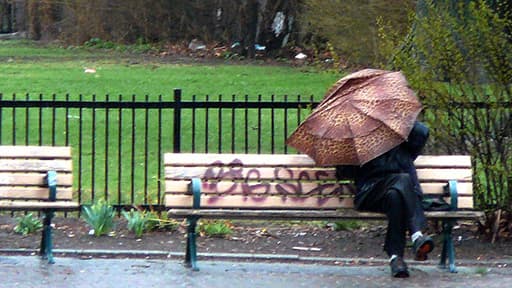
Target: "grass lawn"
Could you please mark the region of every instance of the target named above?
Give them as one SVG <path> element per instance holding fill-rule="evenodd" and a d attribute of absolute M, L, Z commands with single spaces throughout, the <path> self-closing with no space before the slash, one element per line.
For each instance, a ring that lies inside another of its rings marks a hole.
<path fill-rule="evenodd" d="M 260 94 L 265 97 L 272 95 L 279 97 L 286 95 L 300 95 L 307 96 L 314 95 L 317 99 L 321 98 L 329 86 L 333 84 L 341 75 L 336 73 L 322 72 L 308 68 L 298 68 L 282 65 L 266 65 L 255 62 L 251 64 L 242 64 L 230 62 L 215 61 L 199 64 L 175 64 L 172 60 L 158 57 L 144 57 L 144 55 L 123 52 L 77 48 L 72 49 L 40 47 L 30 42 L 21 41 L 0 41 L 0 48 L 0 92 L 5 95 L 18 94 L 54 94 L 61 95 L 68 93 L 74 97 L 80 94 L 90 98 L 92 94 L 101 95 L 134 95 L 138 97 L 162 95 L 166 96 L 171 95 L 174 88 L 183 89 L 185 99 L 191 95 L 234 95 L 255 97 Z M 85 68 L 95 68 L 96 74 L 84 73 Z"/>
<path fill-rule="evenodd" d="M 183 101 L 190 101 L 195 94 L 201 101 L 208 95 L 215 100 L 221 95 L 224 100 L 244 100 L 247 94 L 250 101 L 258 99 L 269 100 L 272 94 L 276 101 L 282 101 L 287 94 L 291 99 L 301 94 L 306 100 L 311 96 L 320 101 L 329 86 L 341 77 L 340 73 L 324 72 L 306 67 L 293 67 L 280 64 L 267 65 L 260 61 L 244 64 L 239 62 L 203 61 L 198 64 L 191 60 L 179 63 L 171 59 L 119 51 L 78 48 L 61 48 L 53 46 L 43 46 L 27 41 L 0 41 L 0 92 L 4 100 L 46 99 L 93 100 L 105 101 L 107 93 L 110 100 L 137 101 L 155 101 L 160 97 L 165 101 L 173 101 L 173 88 L 183 89 Z M 158 172 L 158 141 L 162 141 L 164 152 L 171 149 L 171 139 L 168 133 L 158 138 L 158 116 L 155 112 L 142 109 L 133 114 L 130 110 L 111 109 L 58 109 L 55 114 L 42 108 L 43 112 L 22 109 L 2 108 L 0 138 L 2 144 L 23 143 L 61 144 L 66 136 L 73 149 L 76 189 L 82 192 L 81 203 L 88 203 L 102 194 L 115 204 L 131 204 L 156 203 L 156 191 L 160 184 Z M 261 153 L 270 153 L 270 132 L 279 136 L 276 146 L 282 146 L 276 153 L 284 148 L 285 131 L 281 126 L 288 122 L 290 134 L 297 123 L 297 114 L 285 116 L 282 112 L 275 112 L 276 125 L 280 125 L 274 133 L 269 121 L 272 116 L 270 110 L 263 111 L 259 119 L 257 113 L 248 113 L 251 134 L 246 138 L 244 133 L 232 134 L 228 119 L 232 118 L 231 110 L 223 110 L 219 121 L 219 111 L 212 109 L 206 122 L 205 111 L 198 111 L 194 121 L 188 113 L 183 115 L 182 134 L 183 151 L 190 151 L 192 141 L 206 146 L 213 152 L 221 145 L 228 148 L 233 137 L 238 151 L 249 141 L 249 152 L 256 152 L 258 144 L 254 134 L 254 126 L 261 126 Z M 172 130 L 172 111 L 166 110 L 162 116 L 165 130 Z M 193 139 L 190 131 L 193 124 L 197 126 L 208 125 L 208 133 L 199 127 Z M 244 115 L 235 115 L 238 125 L 249 126 L 243 123 Z M 94 68 L 97 73 L 85 73 L 85 68 Z M 224 122 L 221 136 L 218 132 L 220 122 Z M 70 128 L 68 133 L 64 127 L 66 120 Z M 246 127 L 235 127 L 238 132 Z M 309 112 L 303 110 L 301 118 Z"/>

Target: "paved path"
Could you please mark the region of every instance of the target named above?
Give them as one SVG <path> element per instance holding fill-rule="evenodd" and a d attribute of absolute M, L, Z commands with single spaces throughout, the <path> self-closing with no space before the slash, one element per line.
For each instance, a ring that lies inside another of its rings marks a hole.
<path fill-rule="evenodd" d="M 57 257 L 55 265 L 49 265 L 37 256 L 0 256 L 0 287 L 124 287 L 198 287 L 221 288 L 266 287 L 270 288 L 293 287 L 306 287 L 310 288 L 323 287 L 431 287 L 439 288 L 444 287 L 512 287 L 512 268 L 490 268 L 474 266 L 459 267 L 459 273 L 455 274 L 445 272 L 432 265 L 410 265 L 411 275 L 409 279 L 391 279 L 387 265 L 370 266 L 350 266 L 286 263 L 250 263 L 204 260 L 199 262 L 201 271 L 193 272 L 183 267 L 180 260 L 108 259 L 95 258 L 87 260 L 69 257 Z"/>

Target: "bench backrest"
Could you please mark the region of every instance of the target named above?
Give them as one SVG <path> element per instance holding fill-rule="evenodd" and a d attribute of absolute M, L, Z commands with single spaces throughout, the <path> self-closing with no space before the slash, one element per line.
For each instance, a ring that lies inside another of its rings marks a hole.
<path fill-rule="evenodd" d="M 201 178 L 201 208 L 238 208 L 243 209 L 258 208 L 281 209 L 336 209 L 353 207 L 352 199 L 355 188 L 350 181 L 336 181 L 334 167 L 317 167 L 312 159 L 306 155 L 282 154 L 208 154 L 186 153 L 166 153 L 164 157 L 165 173 L 165 205 L 169 208 L 191 208 L 192 198 L 188 186 L 192 178 Z M 422 187 L 425 194 L 443 194 L 448 180 L 456 180 L 459 194 L 458 207 L 462 209 L 473 207 L 471 160 L 469 156 L 420 156 L 415 162 Z"/>
<path fill-rule="evenodd" d="M 56 200 L 72 200 L 72 183 L 73 185 L 71 151 L 71 147 L 33 146 L 0 146 L 0 200 L 36 200 L 45 201 L 49 200 L 49 191 L 46 179 L 48 171 L 57 171 L 57 187 Z"/>

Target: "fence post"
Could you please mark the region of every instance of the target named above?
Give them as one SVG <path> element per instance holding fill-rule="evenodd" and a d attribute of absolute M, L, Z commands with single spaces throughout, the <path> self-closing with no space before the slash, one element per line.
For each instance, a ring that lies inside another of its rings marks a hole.
<path fill-rule="evenodd" d="M 174 89 L 174 100 L 175 104 L 174 115 L 174 124 L 173 143 L 173 147 L 174 153 L 178 153 L 181 152 L 181 97 L 182 93 L 181 89 L 177 88 L 178 89 Z"/>

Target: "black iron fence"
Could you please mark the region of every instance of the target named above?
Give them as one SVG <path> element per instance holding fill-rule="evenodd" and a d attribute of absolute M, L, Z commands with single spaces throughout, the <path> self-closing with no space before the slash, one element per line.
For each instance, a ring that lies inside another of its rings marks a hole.
<path fill-rule="evenodd" d="M 299 96 L 263 97 L 236 96 L 226 97 L 222 95 L 198 97 L 193 95 L 184 100 L 180 89 L 176 89 L 172 97 L 126 96 L 120 95 L 116 96 L 52 95 L 0 95 L 0 145 L 64 145 L 72 147 L 74 166 L 74 189 L 77 193 L 77 200 L 82 204 L 89 204 L 102 197 L 119 209 L 134 206 L 151 207 L 156 210 L 162 209 L 163 174 L 162 155 L 166 152 L 287 153 L 289 148 L 284 143 L 287 135 L 308 115 L 314 103 L 312 97 L 307 98 Z"/>
<path fill-rule="evenodd" d="M 74 163 L 74 189 L 77 193 L 77 200 L 82 204 L 88 204 L 102 197 L 119 209 L 134 206 L 151 207 L 156 210 L 162 210 L 163 172 L 162 155 L 167 152 L 254 153 L 295 153 L 284 143 L 287 137 L 318 103 L 313 97 L 289 96 L 225 96 L 221 95 L 200 97 L 196 96 L 183 97 L 180 89 L 176 89 L 173 96 L 111 96 L 31 95 L 0 95 L 0 145 L 64 145 L 72 147 Z M 468 125 L 476 125 L 477 119 L 484 119 L 483 115 L 470 116 L 465 112 L 456 113 L 458 109 L 476 110 L 483 114 L 501 113 L 500 123 L 488 125 L 503 125 L 503 129 L 495 130 L 495 134 L 510 133 L 504 139 L 510 142 L 512 105 L 508 102 L 495 104 L 475 103 L 468 106 L 450 105 L 450 109 L 428 107 L 423 115 L 429 123 L 445 123 L 441 125 L 432 125 L 432 135 L 443 141 L 433 140 L 434 145 L 429 152 L 450 153 L 464 153 L 465 145 L 477 145 L 478 139 L 470 139 L 468 134 L 452 135 L 450 131 L 464 131 Z M 510 160 L 505 160 L 505 169 L 510 169 Z M 441 142 L 447 144 L 443 146 L 436 145 Z"/>

